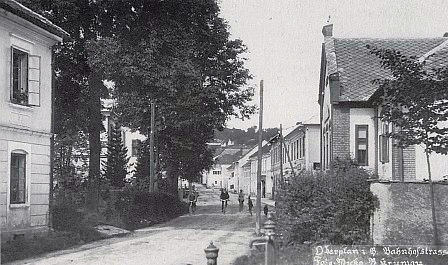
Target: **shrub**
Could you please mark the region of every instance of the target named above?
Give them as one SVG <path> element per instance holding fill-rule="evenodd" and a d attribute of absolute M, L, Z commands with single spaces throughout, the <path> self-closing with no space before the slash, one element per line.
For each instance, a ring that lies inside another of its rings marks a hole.
<path fill-rule="evenodd" d="M 75 233 L 71 232 L 62 232 L 54 231 L 45 235 L 32 237 L 31 239 L 25 238 L 16 239 L 6 243 L 2 245 L 1 254 L 1 258 L 2 262 L 10 262 L 10 261 L 28 258 L 40 254 L 63 249 L 73 246 L 79 243 L 80 239 L 79 235 Z"/>
<path fill-rule="evenodd" d="M 290 179 L 289 183 L 282 183 L 278 194 L 276 207 L 277 219 L 277 233 L 281 234 L 279 242 L 283 246 L 308 242 L 322 244 L 365 244 L 369 242 L 370 217 L 376 207 L 376 200 L 370 190 L 370 186 L 367 180 L 371 178 L 370 174 L 349 160 L 337 160 L 328 173 L 311 174 L 310 172 L 303 172 L 299 176 Z"/>
<path fill-rule="evenodd" d="M 163 222 L 174 218 L 188 212 L 188 207 L 186 203 L 182 202 L 175 196 L 166 193 L 142 191 L 128 189 L 121 192 L 117 197 L 115 204 L 115 208 L 120 214 L 125 224 L 127 229 L 133 230 L 153 224 Z"/>
<path fill-rule="evenodd" d="M 61 204 L 53 207 L 53 219 L 52 221 L 54 230 L 59 231 L 71 232 L 77 235 L 80 239 L 80 243 L 94 241 L 100 239 L 101 235 L 94 227 L 99 224 L 100 217 L 95 217 L 91 214 L 80 210 L 73 204 Z"/>

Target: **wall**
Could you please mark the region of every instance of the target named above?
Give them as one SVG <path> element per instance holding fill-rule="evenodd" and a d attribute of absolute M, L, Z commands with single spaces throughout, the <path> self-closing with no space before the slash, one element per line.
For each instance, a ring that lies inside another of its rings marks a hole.
<path fill-rule="evenodd" d="M 350 144 L 351 132 L 350 128 L 351 116 L 350 109 L 347 107 L 339 107 L 335 106 L 333 110 L 332 119 L 331 123 L 332 127 L 330 131 L 331 133 L 331 152 L 330 159 L 335 159 L 336 157 L 345 158 L 348 154 L 349 156 L 351 151 Z"/>
<path fill-rule="evenodd" d="M 434 153 L 430 155 L 431 171 L 433 180 L 443 180 L 444 176 L 448 176 L 448 156 Z M 421 146 L 415 146 L 415 150 L 416 162 L 415 167 L 416 175 L 416 179 L 419 180 L 428 179 L 428 173 L 427 169 L 426 156 L 424 152 L 424 148 Z"/>
<path fill-rule="evenodd" d="M 430 203 L 429 186 L 428 182 L 375 182 L 371 184 L 371 191 L 379 198 L 379 209 L 373 214 L 371 231 L 374 244 L 403 245 L 431 245 L 433 236 L 432 225 L 432 219 Z M 434 185 L 436 214 L 439 238 L 443 246 L 448 244 L 448 224 L 446 221 L 448 218 L 448 182 L 436 182 Z"/>
<path fill-rule="evenodd" d="M 368 125 L 368 165 L 364 167 L 364 168 L 373 170 L 375 165 L 375 137 L 376 137 L 373 117 L 374 117 L 374 108 L 351 108 L 350 111 L 350 156 L 353 157 L 355 156 L 355 132 L 356 134 L 355 125 Z"/>

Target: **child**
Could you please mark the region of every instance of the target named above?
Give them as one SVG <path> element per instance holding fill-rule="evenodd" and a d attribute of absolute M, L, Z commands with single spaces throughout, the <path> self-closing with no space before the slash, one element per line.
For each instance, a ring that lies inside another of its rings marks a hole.
<path fill-rule="evenodd" d="M 249 194 L 248 199 L 248 205 L 250 214 L 252 217 L 252 213 L 253 203 Z"/>

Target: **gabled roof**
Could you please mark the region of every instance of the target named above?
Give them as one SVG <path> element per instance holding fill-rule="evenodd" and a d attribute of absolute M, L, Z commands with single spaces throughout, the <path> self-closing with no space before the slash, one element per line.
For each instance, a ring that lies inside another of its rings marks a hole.
<path fill-rule="evenodd" d="M 20 17 L 53 34 L 62 38 L 68 37 L 70 35 L 65 31 L 59 27 L 54 24 L 46 18 L 19 3 L 13 0 L 0 0 L 0 8 L 1 8 Z"/>
<path fill-rule="evenodd" d="M 267 145 L 262 146 L 262 154 L 266 154 L 269 153 L 270 149 L 270 145 L 266 144 Z M 258 156 L 258 149 L 256 152 L 252 154 L 249 158 L 253 158 Z"/>
<path fill-rule="evenodd" d="M 399 51 L 404 55 L 419 58 L 448 40 L 448 38 L 397 39 L 375 39 L 349 38 L 347 39 L 330 37 L 326 38 L 324 46 L 328 69 L 327 75 L 332 75 L 339 76 L 340 86 L 339 101 L 367 101 L 377 89 L 377 85 L 372 84 L 373 80 L 387 78 L 391 76 L 389 70 L 382 68 L 378 57 L 369 53 L 368 45 L 379 48 L 392 49 Z M 440 60 L 446 59 L 446 48 L 439 51 L 443 55 Z M 435 56 L 434 59 L 439 58 Z"/>

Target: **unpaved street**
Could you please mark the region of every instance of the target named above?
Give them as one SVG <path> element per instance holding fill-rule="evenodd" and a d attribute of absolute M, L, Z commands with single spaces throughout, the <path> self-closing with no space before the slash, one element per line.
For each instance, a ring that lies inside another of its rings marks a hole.
<path fill-rule="evenodd" d="M 244 212 L 238 212 L 237 194 L 230 194 L 230 203 L 225 216 L 221 212 L 219 194 L 219 190 L 206 189 L 201 186 L 195 185 L 200 194 L 196 215 L 185 215 L 166 223 L 135 231 L 132 235 L 122 238 L 116 238 L 100 241 L 70 250 L 49 254 L 41 258 L 18 262 L 12 264 L 43 264 L 47 265 L 60 264 L 146 264 L 155 265 L 206 264 L 204 249 L 208 246 L 211 240 L 219 249 L 218 265 L 232 264 L 236 257 L 249 253 L 249 240 L 255 236 L 255 215 L 250 216 L 247 209 L 246 200 Z"/>

